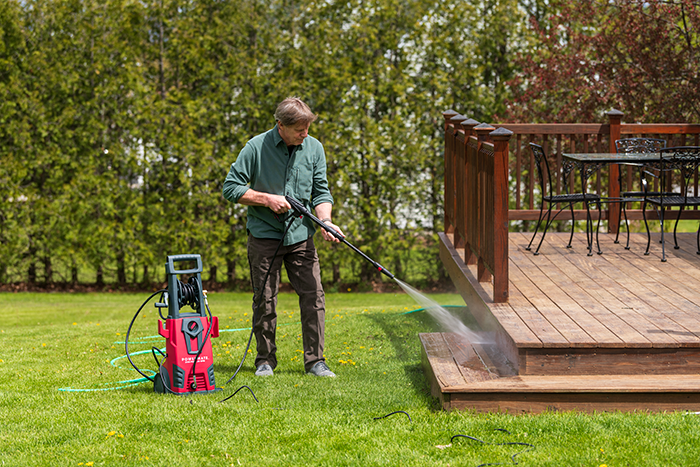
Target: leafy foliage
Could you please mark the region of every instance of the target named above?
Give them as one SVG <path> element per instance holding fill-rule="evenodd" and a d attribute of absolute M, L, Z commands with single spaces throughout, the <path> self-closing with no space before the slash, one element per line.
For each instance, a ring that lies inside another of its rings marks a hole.
<path fill-rule="evenodd" d="M 522 70 L 511 82 L 514 95 L 505 114 L 508 121 L 549 122 L 601 121 L 605 110 L 616 108 L 624 111 L 626 121 L 659 122 L 684 122 L 696 120 L 700 115 L 697 96 L 700 91 L 699 54 L 700 5 L 693 0 L 653 1 L 625 0 L 587 0 L 579 2 L 551 2 L 549 13 L 543 17 L 531 16 L 531 23 L 539 38 L 529 51 L 519 56 L 518 63 Z"/>
<path fill-rule="evenodd" d="M 0 277 L 1 281 L 147 283 L 161 278 L 160 265 L 167 254 L 193 252 L 202 253 L 212 281 L 234 281 L 245 276 L 245 209 L 227 203 L 219 193 L 228 168 L 248 138 L 273 126 L 274 105 L 289 94 L 302 96 L 321 117 L 311 130 L 326 146 L 330 180 L 336 200 L 334 218 L 351 237 L 353 243 L 397 272 L 413 271 L 419 281 L 441 276 L 433 234 L 441 226 L 441 110 L 468 102 L 468 107 L 484 112 L 478 102 L 485 89 L 496 86 L 490 63 L 478 64 L 481 57 L 473 52 L 480 26 L 470 18 L 479 10 L 468 3 L 461 9 L 449 2 L 379 0 L 341 2 L 172 0 L 132 1 L 33 0 L 4 2 L 1 8 L 0 86 L 3 124 L 0 130 L 3 192 Z M 347 249 L 321 245 L 322 262 L 330 265 L 333 282 L 378 281 L 377 272 Z M 426 250 L 428 268 L 421 272 L 412 267 L 412 249 Z M 464 25 L 455 35 L 454 22 Z"/>

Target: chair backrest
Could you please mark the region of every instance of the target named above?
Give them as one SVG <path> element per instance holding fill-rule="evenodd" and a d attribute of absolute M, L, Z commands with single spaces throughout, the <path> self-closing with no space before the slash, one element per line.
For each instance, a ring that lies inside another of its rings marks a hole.
<path fill-rule="evenodd" d="M 661 149 L 666 147 L 666 141 L 662 139 L 648 138 L 623 138 L 615 141 L 617 153 L 642 153 L 659 152 Z"/>
<path fill-rule="evenodd" d="M 688 197 L 688 187 L 692 185 L 693 178 L 700 166 L 700 146 L 679 146 L 677 147 L 671 147 L 660 149 L 661 186 L 665 187 L 667 183 L 666 178 L 671 176 L 671 172 L 679 171 L 682 178 L 681 188 L 683 196 Z"/>
<path fill-rule="evenodd" d="M 552 179 L 547 158 L 542 147 L 535 143 L 528 143 L 531 149 L 534 157 L 537 170 L 539 183 L 542 196 L 553 196 L 553 190 Z"/>
<path fill-rule="evenodd" d="M 658 153 L 661 149 L 666 147 L 666 141 L 662 139 L 650 138 L 623 138 L 615 141 L 616 150 L 618 154 Z M 639 176 L 641 185 L 644 192 L 648 192 L 648 184 L 644 176 L 644 164 L 628 163 L 623 165 L 637 167 L 639 170 Z M 621 187 L 623 184 L 623 175 L 626 171 L 620 170 L 618 175 L 618 179 Z"/>

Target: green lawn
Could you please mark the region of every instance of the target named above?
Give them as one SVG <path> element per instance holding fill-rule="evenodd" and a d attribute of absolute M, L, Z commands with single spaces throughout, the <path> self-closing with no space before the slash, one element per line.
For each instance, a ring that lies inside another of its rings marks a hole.
<path fill-rule="evenodd" d="M 486 463 L 513 464 L 511 456 L 528 448 L 524 445 L 501 445 L 497 443 L 528 443 L 535 447 L 514 457 L 521 466 L 641 466 L 698 465 L 700 454 L 700 420 L 696 414 L 677 413 L 661 414 L 619 414 L 548 413 L 540 415 L 477 414 L 466 412 L 442 412 L 430 394 L 421 368 L 418 333 L 436 330 L 430 316 L 423 311 L 406 314 L 419 306 L 405 294 L 329 294 L 327 298 L 326 358 L 337 379 L 309 377 L 302 372 L 299 314 L 294 294 L 280 296 L 279 365 L 273 378 L 255 378 L 250 357 L 238 377 L 218 394 L 181 397 L 153 393 L 151 382 L 126 387 L 125 381 L 139 377 L 125 359 L 123 342 L 128 323 L 148 294 L 0 294 L 3 316 L 0 327 L 0 466 L 269 466 L 274 465 L 375 466 L 476 466 Z M 208 300 L 213 313 L 220 318 L 221 337 L 213 340 L 217 383 L 221 386 L 238 367 L 249 333 L 251 296 L 246 293 L 211 293 Z M 133 353 L 163 345 L 163 339 L 155 338 L 158 316 L 150 304 L 136 321 L 130 348 Z M 458 295 L 430 295 L 435 301 L 447 305 L 463 304 Z M 134 357 L 139 367 L 156 369 L 151 354 Z M 249 385 L 259 402 L 245 389 L 223 404 L 218 402 L 242 385 Z M 450 440 L 459 433 L 493 444 L 486 444 L 463 437 Z M 395 411 L 406 411 L 385 418 L 375 419 Z"/>

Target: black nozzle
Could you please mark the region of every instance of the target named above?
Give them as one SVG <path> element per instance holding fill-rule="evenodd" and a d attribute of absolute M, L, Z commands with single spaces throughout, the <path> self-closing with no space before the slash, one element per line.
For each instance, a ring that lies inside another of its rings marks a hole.
<path fill-rule="evenodd" d="M 385 268 L 375 261 L 370 258 L 360 250 L 347 241 L 344 236 L 310 213 L 299 201 L 292 197 L 287 195 L 285 198 L 295 211 L 302 215 L 306 216 L 332 235 L 340 241 L 344 243 L 368 261 L 380 272 L 395 280 L 395 277 Z"/>

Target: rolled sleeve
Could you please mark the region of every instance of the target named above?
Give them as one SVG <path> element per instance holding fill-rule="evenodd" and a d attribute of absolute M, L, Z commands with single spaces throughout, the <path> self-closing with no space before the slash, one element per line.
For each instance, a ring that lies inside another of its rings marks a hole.
<path fill-rule="evenodd" d="M 240 153 L 236 161 L 232 164 L 229 172 L 224 182 L 222 192 L 224 198 L 232 202 L 237 203 L 242 195 L 249 190 L 254 176 L 253 169 L 253 157 L 255 153 L 250 144 L 247 144 Z"/>
<path fill-rule="evenodd" d="M 334 200 L 330 192 L 327 177 L 327 169 L 325 153 L 322 147 L 318 153 L 314 165 L 312 193 L 312 205 L 315 207 L 323 203 L 328 203 L 333 204 Z"/>

